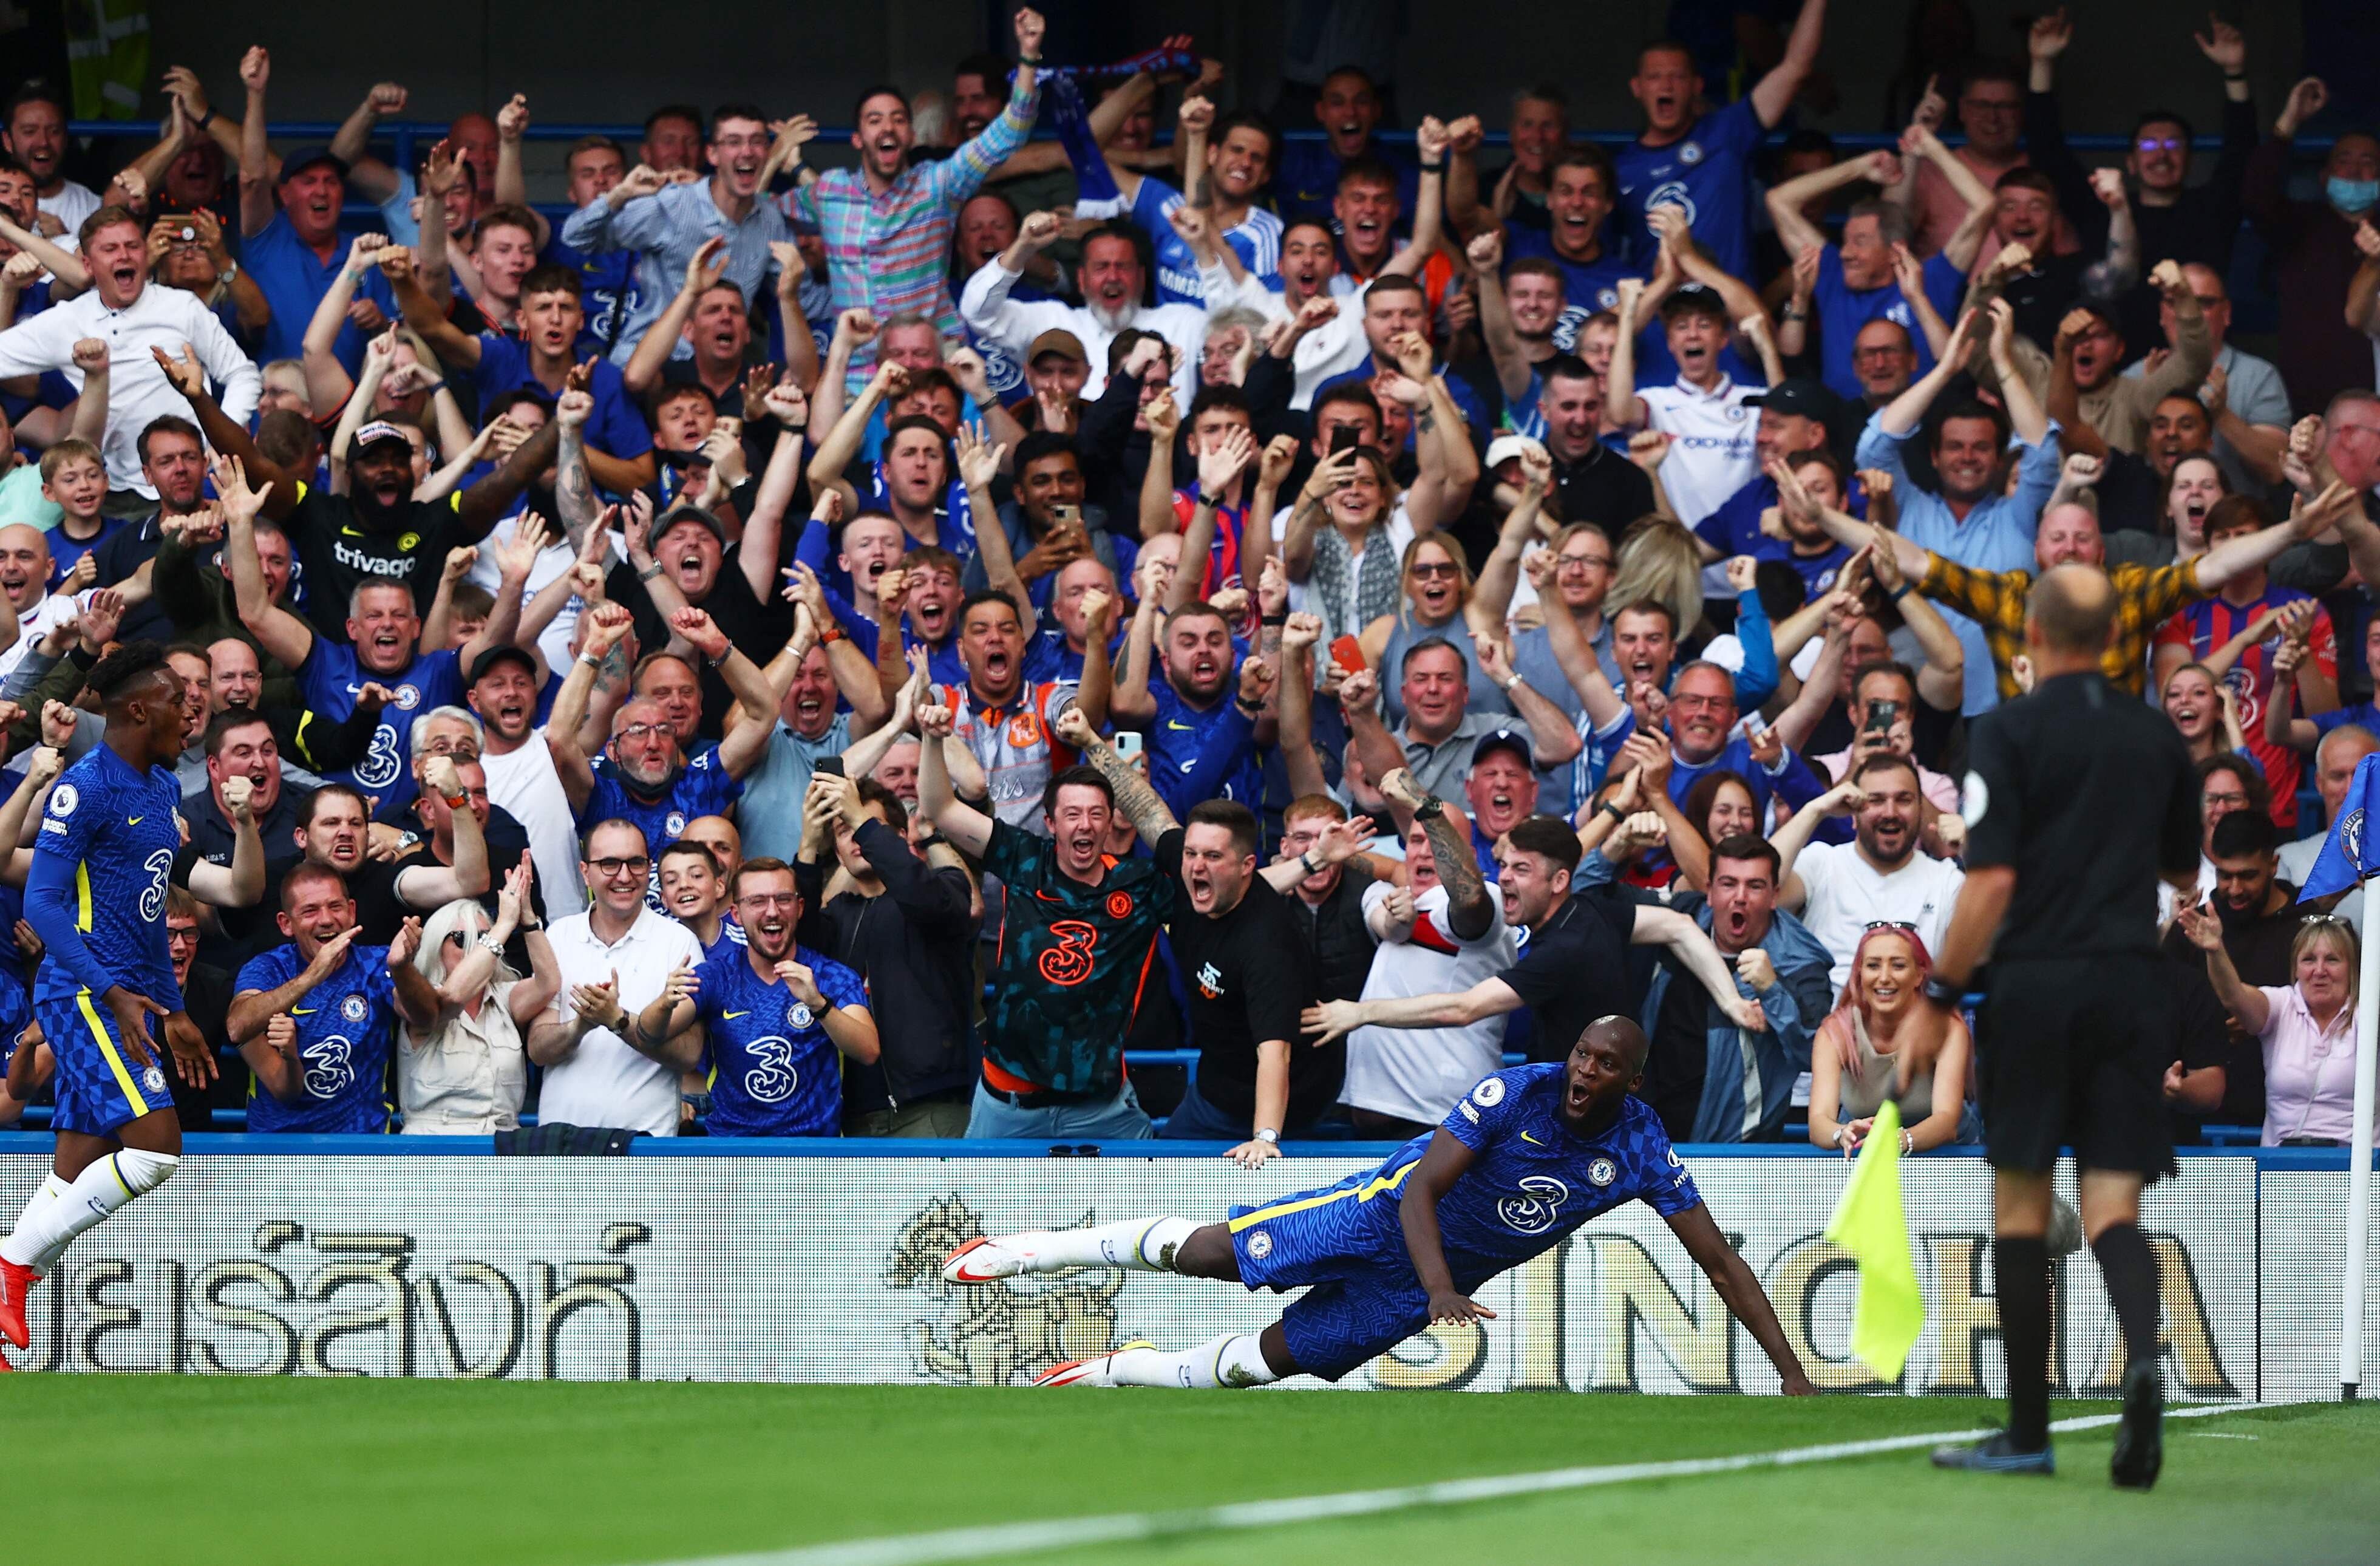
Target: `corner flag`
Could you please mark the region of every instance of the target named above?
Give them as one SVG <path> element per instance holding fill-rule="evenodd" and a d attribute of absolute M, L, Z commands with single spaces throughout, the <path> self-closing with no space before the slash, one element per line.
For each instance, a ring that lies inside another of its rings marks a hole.
<path fill-rule="evenodd" d="M 2380 753 L 2362 758 L 2320 851 L 2301 889 L 2300 902 L 2327 896 L 2356 885 L 2363 878 L 2380 871 L 2380 856 L 2374 856 L 2368 828 L 2380 819 Z"/>
<path fill-rule="evenodd" d="M 1854 1354 L 1885 1380 L 1897 1379 L 1924 1324 L 1925 1307 L 1914 1269 L 1898 1168 L 1901 1125 L 1897 1104 L 1888 1099 L 1879 1109 L 1850 1179 L 1824 1232 L 1825 1237 L 1851 1253 L 1859 1262 L 1858 1288 L 1850 1345 Z"/>

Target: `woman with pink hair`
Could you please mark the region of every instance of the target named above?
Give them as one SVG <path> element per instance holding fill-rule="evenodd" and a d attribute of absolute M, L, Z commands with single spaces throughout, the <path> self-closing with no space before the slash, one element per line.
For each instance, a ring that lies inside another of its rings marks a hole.
<path fill-rule="evenodd" d="M 1923 1006 L 1922 989 L 1931 967 L 1931 956 L 1915 929 L 1900 923 L 1871 924 L 1860 941 L 1840 1001 L 1821 1025 L 1813 1050 L 1808 1134 L 1814 1145 L 1854 1154 L 1869 1134 L 1876 1113 L 1888 1099 L 1900 1104 L 1903 1126 L 1900 1149 L 1905 1155 L 1974 1138 L 1965 1102 L 1972 1039 L 1962 1016 L 1950 1017 L 1946 1041 L 1931 1070 L 1918 1074 L 1904 1091 L 1897 1087 L 1895 1053 L 1902 1026 Z"/>

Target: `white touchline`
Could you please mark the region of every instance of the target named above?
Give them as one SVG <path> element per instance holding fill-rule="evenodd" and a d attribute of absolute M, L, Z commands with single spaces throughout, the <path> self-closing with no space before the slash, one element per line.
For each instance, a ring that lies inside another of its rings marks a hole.
<path fill-rule="evenodd" d="M 1218 1531 L 1244 1530 L 1618 1484 L 1645 1479 L 1682 1477 L 1827 1462 L 1980 1439 L 1992 1432 L 1982 1429 L 1916 1434 L 1717 1457 L 1553 1470 L 1172 1511 L 1049 1519 L 880 1537 L 769 1551 L 693 1558 L 665 1566 L 922 1566 Z M 2276 1405 L 2242 1402 L 2168 1409 L 2168 1419 L 2199 1418 L 2256 1410 Z M 2118 1414 L 2098 1414 L 2055 1421 L 2052 1431 L 2069 1433 L 2115 1426 Z"/>

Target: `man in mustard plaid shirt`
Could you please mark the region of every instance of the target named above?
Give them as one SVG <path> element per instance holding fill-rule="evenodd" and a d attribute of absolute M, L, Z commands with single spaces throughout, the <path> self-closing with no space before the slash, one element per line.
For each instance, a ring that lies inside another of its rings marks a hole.
<path fill-rule="evenodd" d="M 2010 699 L 2023 691 L 2014 663 L 2022 651 L 2026 600 L 2036 575 L 2069 562 L 2105 566 L 2105 552 L 2097 518 L 2084 504 L 2064 502 L 2044 514 L 2034 540 L 2035 570 L 1995 573 L 1956 564 L 1895 534 L 1835 513 L 1822 516 L 1828 530 L 1847 542 L 1889 552 L 1902 585 L 1887 589 L 1895 599 L 1914 588 L 1942 607 L 1967 614 L 1981 626 L 1995 665 L 2001 699 Z M 2106 569 L 2118 599 L 2116 629 L 2103 660 L 2103 670 L 2110 683 L 2134 696 L 2143 692 L 2148 637 L 2174 610 L 2214 593 L 2231 577 L 2263 566 L 2296 541 L 2311 539 L 2335 526 L 2355 504 L 2354 492 L 2336 483 L 2311 503 L 2298 501 L 2289 522 L 2227 540 L 2195 558 L 2154 569 L 2127 564 Z"/>

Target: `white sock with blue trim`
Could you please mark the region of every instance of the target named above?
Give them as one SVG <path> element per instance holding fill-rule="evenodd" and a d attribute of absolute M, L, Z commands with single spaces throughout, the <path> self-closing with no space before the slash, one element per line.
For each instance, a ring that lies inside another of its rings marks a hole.
<path fill-rule="evenodd" d="M 1109 1376 L 1116 1385 L 1208 1389 L 1221 1387 L 1246 1388 L 1269 1384 L 1280 1379 L 1264 1359 L 1256 1335 L 1227 1333 L 1184 1352 L 1168 1353 L 1151 1348 L 1127 1348 L 1111 1355 Z"/>
<path fill-rule="evenodd" d="M 1055 1232 L 1033 1231 L 1001 1238 L 1000 1246 L 1027 1258 L 1027 1271 L 1053 1271 L 1071 1267 L 1112 1267 L 1136 1270 L 1172 1271 L 1174 1253 L 1200 1225 L 1181 1217 L 1140 1218 L 1105 1225 Z"/>
<path fill-rule="evenodd" d="M 0 1258 L 42 1272 L 76 1236 L 104 1220 L 137 1196 L 161 1185 L 178 1167 L 178 1158 L 127 1147 L 94 1161 L 64 1192 L 45 1202 L 30 1203 L 8 1239 L 0 1244 Z"/>
<path fill-rule="evenodd" d="M 69 1184 L 54 1171 L 47 1173 L 21 1211 L 16 1226 L 20 1231 L 55 1202 L 66 1196 L 70 1188 Z M 52 1247 L 27 1264 L 34 1273 L 46 1278 L 65 1245 L 60 1244 Z"/>

